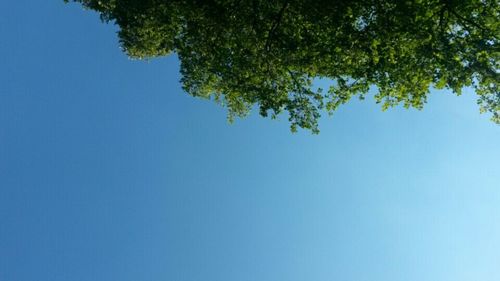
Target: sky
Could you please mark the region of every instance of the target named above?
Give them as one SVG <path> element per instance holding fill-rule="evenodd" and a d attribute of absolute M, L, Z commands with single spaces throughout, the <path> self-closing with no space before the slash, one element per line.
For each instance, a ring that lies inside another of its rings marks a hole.
<path fill-rule="evenodd" d="M 107 281 L 111 280 L 228 281 L 306 281 L 355 280 L 359 281 L 426 280 L 455 281 L 467 280 L 500 281 L 500 127 L 479 113 L 473 91 L 467 90 L 459 98 L 445 91 L 433 91 L 424 110 L 391 109 L 385 113 L 370 99 L 348 103 L 331 116 L 320 119 L 320 135 L 302 131 L 292 135 L 285 115 L 276 120 L 260 118 L 256 112 L 247 118 L 228 124 L 225 110 L 212 102 L 191 97 L 181 90 L 178 59 L 174 56 L 148 61 L 131 61 L 119 49 L 114 25 L 100 23 L 97 14 L 62 1 L 0 1 L 0 281 Z"/>

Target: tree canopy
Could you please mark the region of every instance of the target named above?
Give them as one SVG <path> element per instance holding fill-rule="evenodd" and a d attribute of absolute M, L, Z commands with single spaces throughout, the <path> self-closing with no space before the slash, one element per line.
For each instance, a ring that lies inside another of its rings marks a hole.
<path fill-rule="evenodd" d="M 422 108 L 431 88 L 448 89 L 459 95 L 464 87 L 474 87 L 481 112 L 490 112 L 493 122 L 500 123 L 499 59 L 500 7 L 498 0 L 225 0 L 72 0 L 100 13 L 102 20 L 116 23 L 119 27 L 118 33 L 121 46 L 130 57 L 144 59 L 176 53 L 180 59 L 183 89 L 191 95 L 215 100 L 228 108 L 229 118 L 246 115 L 252 108 L 258 107 L 261 115 L 275 117 L 284 111 L 288 112 L 292 130 L 303 128 L 318 132 L 317 120 L 322 112 L 330 113 L 355 96 L 363 99 L 369 90 L 374 90 L 376 103 L 381 103 L 383 109 L 400 104 L 406 107 Z M 328 89 L 315 88 L 314 79 L 332 79 Z"/>

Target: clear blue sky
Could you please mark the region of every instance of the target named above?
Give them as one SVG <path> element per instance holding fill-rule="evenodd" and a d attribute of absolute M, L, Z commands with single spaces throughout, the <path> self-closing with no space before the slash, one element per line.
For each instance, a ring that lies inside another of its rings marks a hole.
<path fill-rule="evenodd" d="M 140 281 L 144 280 L 195 281 L 277 281 L 381 280 L 500 281 L 500 128 L 478 113 L 474 95 L 469 91 L 459 98 L 444 92 L 433 92 L 424 111 L 394 109 L 384 113 L 371 101 L 349 103 L 331 117 L 321 119 L 321 134 L 316 136 L 306 132 L 290 134 L 285 116 L 276 122 L 253 115 L 232 125 L 226 124 L 225 110 L 212 103 L 187 96 L 180 89 L 177 59 L 173 56 L 148 62 L 129 60 L 119 49 L 113 26 L 100 23 L 97 15 L 75 4 L 65 5 L 60 1 L 19 1 L 0 2 L 0 281 L 7 281 Z"/>

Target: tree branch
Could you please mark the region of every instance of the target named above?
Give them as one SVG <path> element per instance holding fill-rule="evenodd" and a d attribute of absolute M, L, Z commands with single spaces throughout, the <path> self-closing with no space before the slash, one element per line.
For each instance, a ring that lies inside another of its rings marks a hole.
<path fill-rule="evenodd" d="M 289 1 L 285 1 L 285 2 L 279 12 L 276 20 L 274 21 L 272 26 L 268 33 L 266 40 L 265 49 L 268 51 L 270 51 L 271 41 L 272 38 L 276 29 L 278 28 L 281 22 L 285 11 L 289 3 Z"/>

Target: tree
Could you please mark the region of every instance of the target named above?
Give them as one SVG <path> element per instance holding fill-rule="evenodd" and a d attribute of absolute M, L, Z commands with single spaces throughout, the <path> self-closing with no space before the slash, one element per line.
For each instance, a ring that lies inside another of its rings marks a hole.
<path fill-rule="evenodd" d="M 191 95 L 215 100 L 228 108 L 230 119 L 247 114 L 253 106 L 258 106 L 261 115 L 274 117 L 287 110 L 293 131 L 299 127 L 318 132 L 317 121 L 322 111 L 331 112 L 355 96 L 363 99 L 370 89 L 374 90 L 377 103 L 381 103 L 383 109 L 400 104 L 406 107 L 422 108 L 432 87 L 439 89 L 446 88 L 457 94 L 465 87 L 471 86 L 475 88 L 481 112 L 491 112 L 493 122 L 500 123 L 499 61 L 500 9 L 499 0 L 277 0 L 72 0 L 99 12 L 103 21 L 116 23 L 120 29 L 118 33 L 122 48 L 131 57 L 140 59 L 162 56 L 175 52 L 180 58 L 183 89 Z M 332 85 L 324 91 L 313 86 L 314 79 L 329 78 Z"/>

